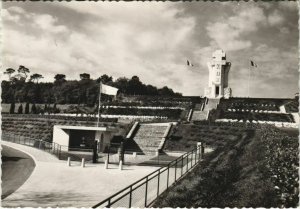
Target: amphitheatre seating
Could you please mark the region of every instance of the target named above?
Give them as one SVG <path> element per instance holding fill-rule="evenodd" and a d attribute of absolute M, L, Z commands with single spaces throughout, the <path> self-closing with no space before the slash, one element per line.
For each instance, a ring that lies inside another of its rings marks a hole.
<path fill-rule="evenodd" d="M 294 100 L 292 101 L 291 101 L 287 103 L 284 105 L 285 107 L 286 112 L 288 113 L 292 113 L 299 112 L 299 102 L 298 100 Z"/>
<path fill-rule="evenodd" d="M 107 107 L 102 109 L 102 114 L 113 115 L 128 115 L 147 116 L 159 116 L 166 117 L 170 119 L 179 119 L 183 110 L 181 109 L 171 109 L 167 108 L 163 109 L 154 109 L 156 108 L 150 109 L 143 109 L 135 108 L 129 107 L 131 108 L 127 108 L 113 107 L 115 108 L 109 107 Z"/>
<path fill-rule="evenodd" d="M 2 117 L 2 124 L 1 128 L 4 133 L 10 133 L 21 136 L 33 138 L 38 140 L 42 140 L 50 142 L 52 141 L 52 134 L 54 125 L 64 125 L 85 126 L 96 126 L 96 121 L 94 118 L 90 120 L 86 118 L 85 120 L 81 120 L 80 117 L 60 117 L 50 116 L 52 117 L 37 115 L 8 115 L 4 114 Z M 100 125 L 108 125 L 103 123 Z"/>
<path fill-rule="evenodd" d="M 237 111 L 233 112 L 229 111 L 221 111 L 219 118 L 222 119 L 235 119 L 244 121 L 248 120 L 253 121 L 265 121 L 284 122 L 288 122 L 293 123 L 294 121 L 293 117 L 291 114 L 271 113 L 252 112 L 242 111 Z"/>
<path fill-rule="evenodd" d="M 259 110 L 266 111 L 277 111 L 279 112 L 281 104 L 282 105 L 295 100 L 291 99 L 282 99 L 262 98 L 230 98 L 228 99 L 221 99 L 220 102 L 219 107 L 223 110 L 225 111 L 229 109 L 233 109 L 237 111 L 244 109 L 251 110 L 256 110 L 261 111 Z"/>
<path fill-rule="evenodd" d="M 158 150 L 161 143 L 169 125 L 170 124 L 162 124 L 164 125 L 158 124 L 140 124 L 133 138 L 133 140 L 144 154 L 151 154 L 153 155 Z"/>

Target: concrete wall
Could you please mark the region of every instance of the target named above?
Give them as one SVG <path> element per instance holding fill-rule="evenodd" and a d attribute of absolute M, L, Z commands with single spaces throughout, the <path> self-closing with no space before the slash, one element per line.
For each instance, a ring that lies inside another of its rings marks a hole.
<path fill-rule="evenodd" d="M 65 130 L 57 127 L 55 126 L 54 125 L 53 136 L 53 142 L 58 144 L 62 146 L 61 149 L 63 151 L 68 151 L 69 141 L 69 136 L 70 132 L 69 130 Z"/>

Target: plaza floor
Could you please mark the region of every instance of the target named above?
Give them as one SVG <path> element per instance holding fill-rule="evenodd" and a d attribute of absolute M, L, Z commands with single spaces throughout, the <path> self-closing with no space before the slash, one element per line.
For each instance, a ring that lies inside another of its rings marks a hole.
<path fill-rule="evenodd" d="M 34 148 L 9 142 L 2 141 L 2 144 L 9 146 L 22 151 L 29 155 L 35 160 L 36 166 L 33 172 L 26 182 L 17 190 L 2 201 L 2 207 L 90 207 L 94 205 L 148 174 L 157 169 L 157 167 L 143 166 L 124 166 L 123 170 L 119 170 L 117 165 L 109 165 L 109 169 L 105 169 L 103 164 L 88 164 L 83 168 L 81 167 L 79 162 L 72 162 L 71 167 L 67 166 L 66 161 L 60 161 L 54 156 L 50 154 Z"/>

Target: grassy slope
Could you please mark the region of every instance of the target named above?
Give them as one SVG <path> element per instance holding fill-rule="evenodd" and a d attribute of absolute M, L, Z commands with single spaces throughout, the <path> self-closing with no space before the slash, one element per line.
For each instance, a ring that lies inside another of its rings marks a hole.
<path fill-rule="evenodd" d="M 164 193 L 155 203 L 154 207 L 256 207 L 277 207 L 283 205 L 295 207 L 296 203 L 295 199 L 298 193 L 295 193 L 288 202 L 280 199 L 281 193 L 275 189 L 276 182 L 271 177 L 270 168 L 270 162 L 278 162 L 274 158 L 274 146 L 270 150 L 270 141 L 262 134 L 270 130 L 260 131 L 240 129 L 236 133 L 237 138 L 233 136 L 234 134 L 227 129 L 232 135 L 227 133 L 228 138 L 226 140 L 226 134 L 220 134 L 221 128 L 216 128 L 213 136 L 209 130 L 205 133 L 216 138 L 209 143 L 217 149 L 214 152 L 207 154 L 204 161 L 185 177 L 169 190 Z M 187 137 L 178 141 L 178 146 L 183 148 L 185 144 L 190 144 L 192 134 L 201 133 L 201 128 L 192 128 L 187 126 L 185 130 L 184 126 L 177 129 Z M 177 145 L 174 141 L 166 146 L 172 148 Z M 293 171 L 290 175 L 294 175 L 297 171 Z M 299 147 L 294 142 L 293 147 Z M 289 140 L 298 140 L 295 137 Z M 207 140 L 202 137 L 201 141 Z M 289 154 L 296 155 L 296 152 Z M 289 187 L 288 184 L 284 186 Z M 217 137 L 219 132 L 219 138 Z"/>
<path fill-rule="evenodd" d="M 215 126 L 201 125 L 185 124 L 181 124 L 181 125 L 171 129 L 171 133 L 166 143 L 164 148 L 165 150 L 176 151 L 180 150 L 181 151 L 188 151 L 196 147 L 197 142 L 204 142 L 208 146 L 214 148 L 220 147 L 227 143 L 227 141 L 235 140 L 242 137 L 245 132 L 243 128 L 233 127 Z"/>

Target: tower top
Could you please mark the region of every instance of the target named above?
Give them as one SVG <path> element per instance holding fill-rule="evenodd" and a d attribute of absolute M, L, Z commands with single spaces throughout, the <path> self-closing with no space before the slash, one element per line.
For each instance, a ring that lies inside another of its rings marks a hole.
<path fill-rule="evenodd" d="M 217 61 L 226 60 L 226 53 L 221 49 L 217 49 L 219 50 L 214 51 L 212 55 L 213 60 Z"/>

